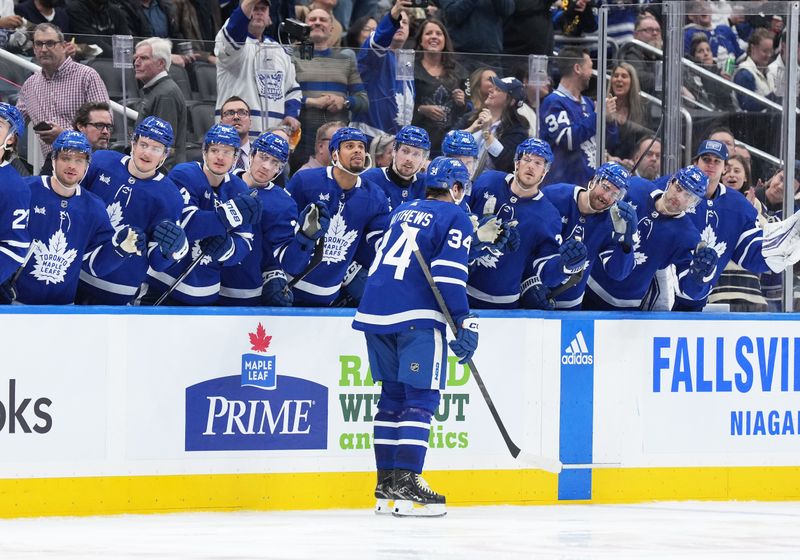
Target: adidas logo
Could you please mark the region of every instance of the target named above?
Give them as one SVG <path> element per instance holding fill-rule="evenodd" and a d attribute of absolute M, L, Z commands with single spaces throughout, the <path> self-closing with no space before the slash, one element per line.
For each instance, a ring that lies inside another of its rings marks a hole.
<path fill-rule="evenodd" d="M 589 365 L 593 364 L 593 357 L 590 353 L 581 330 L 575 336 L 569 345 L 565 348 L 561 357 L 561 363 L 567 365 Z"/>

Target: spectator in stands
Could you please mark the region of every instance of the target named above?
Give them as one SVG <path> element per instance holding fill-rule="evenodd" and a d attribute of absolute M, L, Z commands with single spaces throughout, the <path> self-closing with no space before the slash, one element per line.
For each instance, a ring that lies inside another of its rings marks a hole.
<path fill-rule="evenodd" d="M 452 38 L 455 49 L 460 52 L 473 53 L 482 53 L 486 55 L 498 55 L 503 53 L 503 21 L 513 13 L 515 8 L 514 0 L 439 0 L 438 3 L 442 17 Z M 470 70 L 482 63 L 477 57 L 471 57 L 464 61 Z M 489 63 L 497 66 L 498 57 L 483 58 L 483 64 Z"/>
<path fill-rule="evenodd" d="M 26 0 L 15 5 L 14 10 L 15 14 L 24 18 L 29 23 L 35 25 L 42 23 L 51 23 L 61 29 L 63 33 L 70 33 L 69 17 L 65 8 L 59 0 Z"/>
<path fill-rule="evenodd" d="M 223 102 L 220 112 L 220 122 L 233 127 L 239 135 L 241 148 L 238 152 L 238 156 L 232 168 L 235 171 L 240 169 L 246 171 L 250 169 L 250 161 L 251 145 L 250 147 L 251 125 L 250 108 L 244 100 L 237 96 L 232 96 Z"/>
<path fill-rule="evenodd" d="M 465 91 L 469 97 L 468 107 L 476 114 L 482 109 L 485 100 L 493 86 L 492 81 L 497 75 L 495 71 L 487 67 L 479 67 L 472 71 L 466 83 Z"/>
<path fill-rule="evenodd" d="M 687 68 L 684 72 L 684 87 L 691 98 L 711 110 L 722 111 L 728 111 L 733 109 L 733 103 L 732 90 L 721 83 L 695 72 Z M 698 34 L 692 42 L 690 50 L 690 59 L 706 70 L 718 76 L 729 79 L 729 75 L 721 72 L 713 57 L 706 35 Z"/>
<path fill-rule="evenodd" d="M 705 137 L 711 140 L 715 140 L 725 144 L 729 154 L 734 154 L 735 148 L 735 138 L 733 132 L 728 127 L 722 126 L 717 126 L 708 131 Z M 748 173 L 749 175 L 749 168 Z"/>
<path fill-rule="evenodd" d="M 177 10 L 171 0 L 120 0 L 119 4 L 128 18 L 129 26 L 133 35 L 139 37 L 181 38 L 177 16 Z"/>
<path fill-rule="evenodd" d="M 108 102 L 87 102 L 79 107 L 72 124 L 72 128 L 84 134 L 92 147 L 92 151 L 109 149 L 110 138 L 114 128 L 112 115 Z M 51 152 L 46 159 L 40 171 L 40 175 L 51 175 L 53 171 Z"/>
<path fill-rule="evenodd" d="M 295 68 L 290 57 L 286 54 L 281 46 L 264 34 L 271 21 L 269 11 L 270 5 L 268 0 L 243 0 L 236 8 L 217 35 L 216 42 L 218 96 L 216 112 L 218 116 L 222 101 L 234 95 L 241 97 L 249 105 L 252 119 L 251 130 L 257 135 L 273 126 L 286 125 L 294 132 L 301 125 L 297 119 L 300 111 L 301 90 L 295 79 Z M 257 63 L 258 57 L 266 58 L 265 64 Z"/>
<path fill-rule="evenodd" d="M 112 3 L 108 0 L 67 0 L 66 7 L 70 22 L 71 32 L 79 43 L 95 44 L 103 50 L 99 56 L 109 58 L 113 56 L 111 35 L 131 35 L 130 28 L 125 13 L 116 3 Z"/>
<path fill-rule="evenodd" d="M 710 3 L 705 0 L 696 0 L 688 4 L 687 11 L 687 16 L 690 22 L 684 29 L 684 54 L 689 55 L 692 41 L 697 33 L 702 33 L 708 39 L 713 57 L 717 60 L 725 61 L 732 53 L 738 60 L 744 53 L 739 45 L 736 33 L 728 25 L 719 25 L 714 27 L 712 23 Z"/>
<path fill-rule="evenodd" d="M 466 76 L 464 69 L 454 60 L 452 43 L 443 23 L 435 19 L 429 19 L 422 24 L 416 36 L 414 48 L 417 54 L 414 73 L 415 77 L 416 99 L 412 124 L 425 129 L 430 137 L 431 149 L 430 158 L 440 155 L 439 148 L 445 133 L 453 128 L 453 124 L 466 112 L 466 95 L 461 85 Z"/>
<path fill-rule="evenodd" d="M 337 4 L 337 0 L 314 0 L 306 6 L 302 5 L 295 5 L 296 16 L 298 20 L 310 24 L 307 19 L 310 12 L 316 9 L 321 9 L 325 11 L 330 15 L 332 30 L 328 42 L 327 47 L 336 47 L 341 46 L 344 36 L 344 31 L 341 23 L 336 18 L 333 11 Z"/>
<path fill-rule="evenodd" d="M 354 49 L 359 49 L 369 37 L 377 28 L 378 22 L 373 16 L 363 16 L 352 23 L 347 32 L 344 41 L 344 46 Z"/>
<path fill-rule="evenodd" d="M 33 36 L 34 51 L 38 64 L 43 68 L 27 79 L 20 90 L 17 106 L 28 121 L 40 126 L 36 132 L 43 157 L 50 153 L 52 143 L 62 131 L 71 127 L 78 108 L 87 101 L 109 102 L 108 92 L 102 80 L 95 70 L 87 66 L 79 64 L 68 57 L 63 34 L 58 27 L 45 22 L 35 28 Z"/>
<path fill-rule="evenodd" d="M 184 54 L 173 58 L 173 63 L 183 66 L 187 66 L 195 60 L 216 64 L 216 59 L 209 44 L 214 41 L 215 35 L 222 25 L 219 2 L 215 0 L 172 0 L 176 11 L 176 16 L 179 28 L 179 36 L 190 42 L 192 48 L 191 57 Z M 183 57 L 183 62 L 177 59 Z"/>
<path fill-rule="evenodd" d="M 7 48 L 9 36 L 23 24 L 23 18 L 15 14 L 13 0 L 0 0 L 0 48 Z"/>
<path fill-rule="evenodd" d="M 627 63 L 621 62 L 611 69 L 612 74 L 609 84 L 609 95 L 615 98 L 616 108 L 614 119 L 619 129 L 619 142 L 608 146 L 608 152 L 613 156 L 621 158 L 630 158 L 634 150 L 637 140 L 644 135 L 649 135 L 653 132 L 648 128 L 649 124 L 646 113 L 647 108 L 640 95 L 638 77 L 634 68 Z"/>
<path fill-rule="evenodd" d="M 550 8 L 553 2 L 546 0 L 516 0 L 514 13 L 505 20 L 503 32 L 504 51 L 508 54 L 526 56 L 530 54 L 543 55 L 551 55 L 553 51 L 553 37 L 554 31 L 550 16 Z"/>
<path fill-rule="evenodd" d="M 336 19 L 340 22 L 344 29 L 350 29 L 351 23 L 356 21 L 363 17 L 374 15 L 378 10 L 378 0 L 339 0 L 334 3 L 334 12 Z"/>
<path fill-rule="evenodd" d="M 382 168 L 390 166 L 393 155 L 393 148 L 395 139 L 395 135 L 381 135 L 372 139 L 370 144 L 369 153 L 374 167 Z"/>
<path fill-rule="evenodd" d="M 771 32 L 765 29 L 757 29 L 752 33 L 748 46 L 748 57 L 738 65 L 733 77 L 735 83 L 766 98 L 774 100 L 775 96 L 771 91 L 766 75 L 767 68 L 772 59 L 773 49 L 772 36 Z M 741 110 L 757 112 L 766 110 L 765 106 L 758 101 L 738 92 L 736 96 Z"/>
<path fill-rule="evenodd" d="M 303 133 L 290 161 L 292 169 L 297 169 L 314 153 L 316 132 L 320 125 L 331 120 L 350 122 L 350 113 L 366 113 L 369 108 L 369 101 L 354 59 L 337 51 L 331 50 L 329 46 L 332 30 L 332 17 L 330 12 L 322 9 L 314 9 L 308 13 L 307 22 L 311 27 L 309 39 L 314 44 L 314 57 L 310 60 L 304 60 L 295 56 L 293 60 L 296 70 L 296 78 L 302 90 L 302 108 L 299 118 Z"/>
<path fill-rule="evenodd" d="M 568 37 L 579 37 L 587 33 L 591 33 L 597 30 L 597 20 L 593 13 L 591 0 L 569 0 L 561 5 L 566 7 L 557 9 L 553 16 L 554 25 L 562 34 Z"/>
<path fill-rule="evenodd" d="M 657 67 L 662 64 L 660 56 L 649 51 L 631 42 L 622 46 L 618 53 L 618 60 L 631 64 L 636 70 L 642 90 L 652 95 L 656 93 L 656 77 Z M 655 48 L 662 49 L 663 45 L 661 27 L 658 21 L 652 14 L 645 12 L 637 17 L 634 32 L 634 38 Z"/>
<path fill-rule="evenodd" d="M 154 37 L 139 42 L 135 49 L 134 64 L 136 79 L 142 84 L 140 92 L 141 99 L 137 107 L 138 113 L 137 125 L 147 116 L 156 116 L 170 123 L 175 131 L 175 149 L 171 150 L 164 165 L 168 170 L 185 160 L 187 114 L 186 101 L 180 88 L 168 73 L 171 63 L 171 42 L 166 39 Z"/>
<path fill-rule="evenodd" d="M 329 166 L 331 162 L 329 148 L 329 143 L 332 136 L 337 130 L 348 125 L 341 121 L 332 121 L 323 124 L 317 130 L 315 140 L 315 152 L 299 170 L 310 169 Z"/>
<path fill-rule="evenodd" d="M 787 43 L 786 38 L 786 34 L 784 31 L 781 35 L 779 54 L 769 65 L 767 69 L 767 81 L 769 86 L 770 92 L 779 103 L 782 100 L 785 86 L 784 80 L 785 72 L 785 63 Z M 800 75 L 798 78 L 800 82 Z"/>
<path fill-rule="evenodd" d="M 518 113 L 519 104 L 524 100 L 525 92 L 523 84 L 515 78 L 509 77 L 503 79 L 493 78 L 493 87 L 486 98 L 485 106 L 466 130 L 474 136 L 478 144 L 478 162 L 474 177 L 488 168 L 504 172 L 511 172 L 514 168 L 514 157 L 517 146 L 528 137 L 529 122 Z"/>
<path fill-rule="evenodd" d="M 662 147 L 660 139 L 649 136 L 645 136 L 638 141 L 636 148 L 631 159 L 631 167 L 640 161 L 639 165 L 635 170 L 634 175 L 650 181 L 655 180 L 661 173 L 661 159 Z"/>

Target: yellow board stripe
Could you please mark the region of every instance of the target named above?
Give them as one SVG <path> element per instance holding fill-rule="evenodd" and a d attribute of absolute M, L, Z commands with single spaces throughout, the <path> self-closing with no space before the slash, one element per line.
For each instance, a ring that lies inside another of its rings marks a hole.
<path fill-rule="evenodd" d="M 375 482 L 375 473 L 301 473 L 99 477 L 67 478 L 0 479 L 0 518 L 66 515 L 101 515 L 131 513 L 162 513 L 188 511 L 263 510 L 299 510 L 345 508 L 371 508 L 374 504 L 372 493 Z M 525 470 L 455 471 L 433 471 L 424 475 L 432 487 L 447 496 L 448 506 L 513 504 L 518 505 L 539 505 L 563 503 L 626 503 L 661 500 L 800 500 L 800 467 L 732 467 L 728 468 L 678 468 L 598 469 L 593 471 L 592 500 L 559 502 L 557 498 L 557 476 L 539 471 Z"/>

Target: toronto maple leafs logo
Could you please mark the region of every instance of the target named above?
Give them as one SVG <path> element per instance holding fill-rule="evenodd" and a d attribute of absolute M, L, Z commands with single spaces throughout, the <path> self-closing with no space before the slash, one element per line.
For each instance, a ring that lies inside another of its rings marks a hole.
<path fill-rule="evenodd" d="M 498 255 L 491 253 L 487 251 L 482 251 L 481 255 L 475 262 L 475 266 L 481 266 L 487 268 L 496 269 L 499 258 L 502 254 Z"/>
<path fill-rule="evenodd" d="M 107 206 L 107 212 L 112 226 L 115 230 L 119 228 L 123 221 L 123 214 L 122 207 L 119 201 L 116 201 L 111 204 Z"/>
<path fill-rule="evenodd" d="M 715 250 L 718 256 L 721 257 L 725 252 L 727 248 L 727 243 L 723 241 L 718 241 L 715 233 L 711 225 L 707 225 L 701 233 L 701 242 L 705 242 L 707 246 Z"/>
<path fill-rule="evenodd" d="M 323 262 L 334 264 L 340 262 L 344 261 L 352 244 L 358 238 L 358 231 L 354 229 L 348 231 L 346 222 L 343 216 L 344 205 L 340 203 L 338 213 L 332 217 L 325 239 L 323 255 Z"/>
<path fill-rule="evenodd" d="M 588 166 L 594 169 L 596 166 L 596 145 L 594 136 L 580 144 L 580 148 L 585 154 Z"/>
<path fill-rule="evenodd" d="M 259 93 L 261 96 L 269 100 L 276 101 L 283 97 L 283 79 L 284 75 L 283 71 L 262 71 L 257 74 L 257 78 Z"/>
<path fill-rule="evenodd" d="M 191 253 L 191 257 L 192 261 L 193 261 L 200 257 L 201 251 L 200 244 L 200 240 L 194 242 L 192 246 Z M 198 266 L 207 265 L 212 262 L 212 258 L 208 255 L 204 255 Z"/>
<path fill-rule="evenodd" d="M 34 206 L 34 213 L 37 214 L 42 215 L 46 215 L 46 209 L 47 208 L 43 207 Z"/>
<path fill-rule="evenodd" d="M 249 333 L 250 349 L 256 353 L 247 353 L 242 355 L 241 386 L 251 386 L 268 390 L 276 389 L 277 384 L 277 377 L 275 367 L 276 357 L 264 355 L 269 347 L 273 336 L 268 336 L 263 325 L 259 322 L 255 332 Z"/>
<path fill-rule="evenodd" d="M 647 261 L 648 257 L 646 253 L 637 251 L 640 247 L 641 243 L 641 239 L 638 235 L 634 235 L 634 247 L 633 245 L 635 266 L 643 264 Z"/>
<path fill-rule="evenodd" d="M 44 282 L 46 285 L 62 283 L 69 268 L 78 253 L 75 249 L 67 249 L 68 245 L 66 237 L 61 230 L 57 230 L 50 238 L 47 247 L 43 242 L 36 240 L 33 244 L 33 251 L 34 265 L 30 273 L 36 280 Z"/>
<path fill-rule="evenodd" d="M 107 185 L 110 185 L 111 180 L 111 176 L 107 176 L 101 173 L 99 177 L 99 181 Z"/>

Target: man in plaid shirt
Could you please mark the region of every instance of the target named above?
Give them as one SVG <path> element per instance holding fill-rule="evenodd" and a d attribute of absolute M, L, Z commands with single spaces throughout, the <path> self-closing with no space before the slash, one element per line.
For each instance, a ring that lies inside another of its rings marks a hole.
<path fill-rule="evenodd" d="M 89 101 L 108 102 L 109 98 L 107 90 L 99 75 L 94 69 L 76 62 L 67 56 L 67 48 L 62 31 L 56 26 L 48 23 L 38 24 L 34 31 L 34 55 L 43 69 L 28 78 L 21 88 L 17 106 L 27 121 L 33 122 L 35 126 L 44 123 L 51 126 L 42 125 L 41 130 L 36 130 L 42 152 L 45 157 L 49 154 L 53 142 L 63 130 L 72 128 L 71 124 L 78 109 L 82 104 Z"/>

